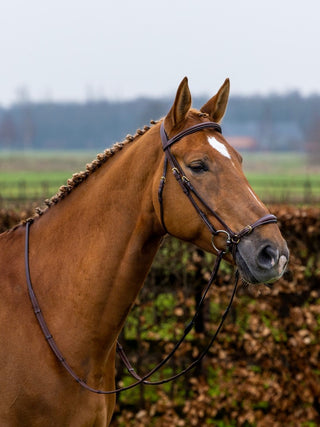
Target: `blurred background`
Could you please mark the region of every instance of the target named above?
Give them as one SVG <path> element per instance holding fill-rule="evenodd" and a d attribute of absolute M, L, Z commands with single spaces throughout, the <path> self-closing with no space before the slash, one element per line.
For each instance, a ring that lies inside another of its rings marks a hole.
<path fill-rule="evenodd" d="M 315 426 L 320 424 L 319 314 L 320 298 L 319 216 L 320 190 L 320 4 L 318 0 L 270 0 L 266 2 L 227 0 L 128 1 L 76 0 L 48 2 L 37 0 L 8 0 L 1 3 L 0 31 L 0 231 L 4 230 L 31 213 L 34 206 L 56 193 L 72 174 L 81 170 L 101 151 L 147 124 L 165 115 L 172 103 L 178 86 L 184 76 L 188 77 L 194 106 L 199 108 L 216 92 L 227 76 L 231 81 L 230 102 L 222 125 L 224 137 L 244 156 L 244 169 L 253 188 L 279 218 L 279 223 L 289 243 L 292 256 L 288 272 L 274 289 L 241 289 L 231 320 L 208 360 L 194 375 L 173 385 L 150 391 L 143 389 L 120 397 L 113 426 L 141 425 L 172 426 Z M 139 364 L 152 363 L 170 347 L 195 305 L 194 290 L 201 292 L 212 258 L 170 240 L 159 253 L 147 282 L 149 301 L 142 294 L 122 336 L 134 361 Z M 169 374 L 198 352 L 197 346 L 218 320 L 232 279 L 232 271 L 225 265 L 222 284 L 203 314 L 199 329 L 177 360 L 168 369 Z M 118 367 L 120 382 L 126 374 Z"/>
<path fill-rule="evenodd" d="M 50 195 L 59 184 L 80 168 L 97 153 L 144 125 L 165 115 L 174 98 L 178 84 L 184 76 L 188 76 L 194 106 L 199 107 L 216 92 L 227 76 L 231 81 L 231 98 L 223 126 L 224 135 L 242 153 L 246 153 L 244 166 L 253 187 L 267 201 L 319 201 L 320 125 L 320 59 L 317 53 L 320 30 L 318 23 L 320 4 L 315 0 L 308 0 L 304 9 L 298 1 L 271 1 L 262 5 L 250 0 L 220 2 L 205 0 L 199 5 L 190 0 L 172 2 L 124 1 L 115 4 L 108 1 L 58 1 L 49 4 L 36 0 L 28 2 L 15 0 L 2 3 L 0 22 L 0 193 L 3 198 L 40 198 Z M 50 172 L 50 176 L 42 173 L 41 169 Z"/>

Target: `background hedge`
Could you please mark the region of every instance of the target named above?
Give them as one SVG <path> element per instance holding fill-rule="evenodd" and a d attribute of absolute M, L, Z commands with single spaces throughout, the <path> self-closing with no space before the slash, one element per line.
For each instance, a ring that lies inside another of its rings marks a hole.
<path fill-rule="evenodd" d="M 270 289 L 262 285 L 239 288 L 233 307 L 224 327 L 210 353 L 192 373 L 173 383 L 158 387 L 142 387 L 120 394 L 112 426 L 258 426 L 297 426 L 314 427 L 320 424 L 320 208 L 307 207 L 271 206 L 271 212 L 277 215 L 282 233 L 287 240 L 291 255 L 288 272 Z M 213 263 L 213 257 L 195 248 L 172 239 L 167 239 L 157 256 L 142 291 L 121 335 L 122 342 L 138 371 L 146 372 L 169 351 L 180 335 L 194 310 Z M 169 364 L 161 373 L 160 377 L 169 375 L 182 369 L 195 358 L 208 341 L 208 334 L 214 331 L 231 294 L 234 277 L 232 268 L 224 264 L 217 285 L 212 289 L 196 326 L 196 330 Z M 0 210 L 0 231 L 7 229 L 31 214 L 29 209 L 19 212 Z M 122 366 L 118 364 L 118 384 L 123 385 L 131 382 Z"/>

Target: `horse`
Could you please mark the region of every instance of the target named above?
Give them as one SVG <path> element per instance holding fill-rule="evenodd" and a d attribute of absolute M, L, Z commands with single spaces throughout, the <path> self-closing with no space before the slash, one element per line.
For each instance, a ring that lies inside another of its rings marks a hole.
<path fill-rule="evenodd" d="M 9 427 L 90 426 L 109 426 L 115 405 L 115 395 L 90 393 L 68 374 L 48 346 L 34 314 L 28 293 L 25 266 L 26 228 L 30 227 L 28 238 L 28 266 L 37 300 L 52 336 L 70 365 L 91 387 L 104 390 L 115 390 L 115 361 L 117 337 L 143 283 L 161 242 L 167 233 L 213 254 L 220 253 L 229 263 L 235 263 L 243 280 L 252 284 L 277 280 L 283 273 L 289 258 L 288 248 L 274 219 L 252 189 L 242 171 L 242 158 L 221 134 L 220 124 L 227 107 L 230 83 L 226 80 L 215 95 L 199 110 L 192 108 L 188 81 L 185 77 L 179 85 L 173 104 L 167 115 L 103 152 L 82 172 L 74 174 L 29 222 L 20 224 L 0 235 L 1 308 L 0 313 L 1 344 L 0 349 L 1 392 L 0 407 L 0 425 Z M 197 196 L 190 197 L 191 189 Z M 229 244 L 234 250 L 226 250 Z"/>

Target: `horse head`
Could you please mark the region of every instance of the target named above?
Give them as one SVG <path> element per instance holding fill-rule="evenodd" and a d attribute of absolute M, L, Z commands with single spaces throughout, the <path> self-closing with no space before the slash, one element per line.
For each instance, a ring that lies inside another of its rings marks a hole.
<path fill-rule="evenodd" d="M 242 157 L 226 140 L 221 133 L 220 123 L 226 111 L 230 86 L 228 78 L 216 94 L 199 111 L 191 108 L 191 98 L 187 78 L 184 78 L 179 87 L 172 107 L 162 123 L 162 142 L 165 153 L 164 170 L 159 167 L 160 180 L 158 217 L 165 231 L 183 240 L 192 242 L 202 249 L 214 253 L 223 250 L 225 260 L 236 263 L 243 280 L 250 283 L 272 282 L 282 276 L 288 261 L 289 255 L 286 243 L 282 236 L 276 223 L 276 218 L 271 216 L 265 206 L 251 188 L 242 170 Z M 169 166 L 173 173 L 166 173 Z"/>

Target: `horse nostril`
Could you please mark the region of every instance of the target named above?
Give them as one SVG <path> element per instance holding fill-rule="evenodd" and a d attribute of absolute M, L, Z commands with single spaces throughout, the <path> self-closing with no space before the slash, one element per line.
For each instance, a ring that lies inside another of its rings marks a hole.
<path fill-rule="evenodd" d="M 271 245 L 265 245 L 260 251 L 257 256 L 257 264 L 262 268 L 266 269 L 270 269 L 274 267 L 278 262 L 279 257 L 279 253 L 278 249 L 273 248 Z"/>

